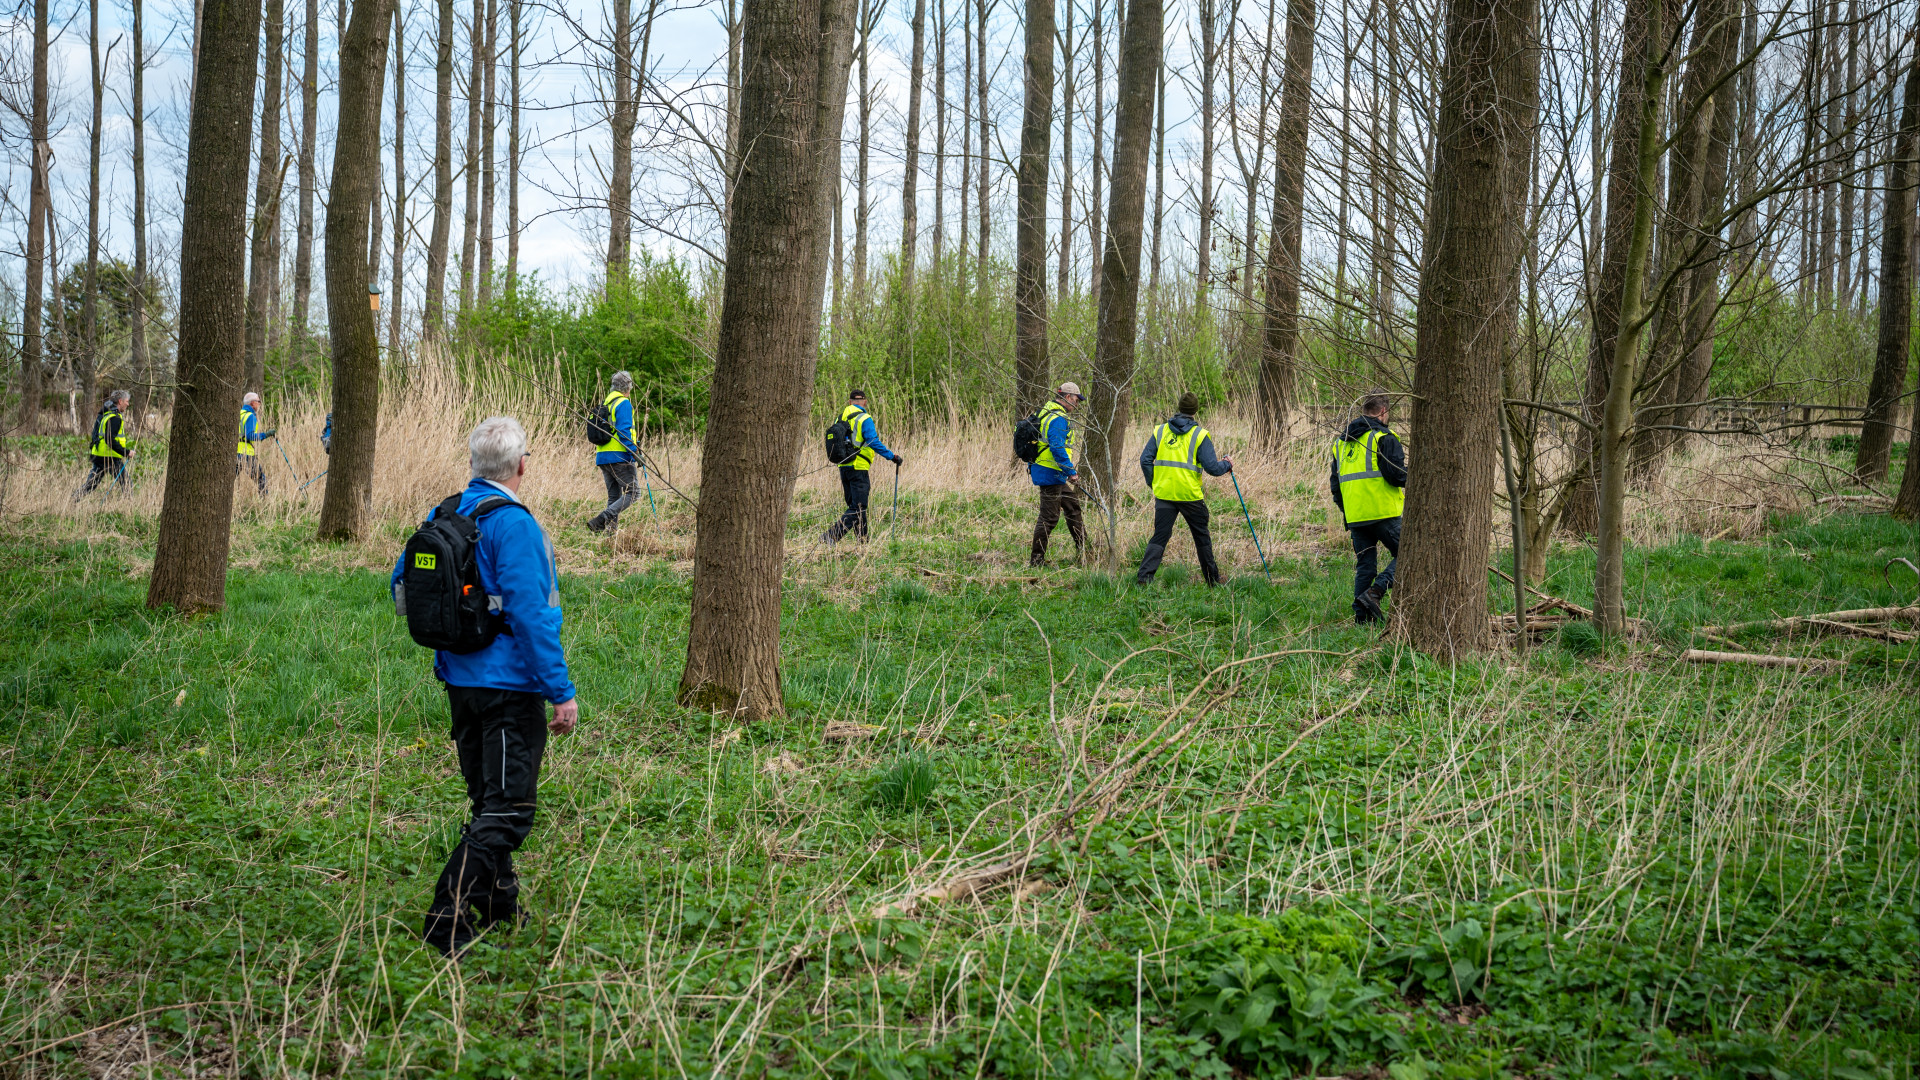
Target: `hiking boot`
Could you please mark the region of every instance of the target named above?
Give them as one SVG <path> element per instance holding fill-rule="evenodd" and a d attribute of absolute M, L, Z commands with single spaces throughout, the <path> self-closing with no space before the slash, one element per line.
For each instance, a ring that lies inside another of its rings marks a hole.
<path fill-rule="evenodd" d="M 1369 594 L 1364 593 L 1354 598 L 1352 606 L 1356 625 L 1367 625 L 1379 622 L 1383 617 L 1383 613 L 1377 604 L 1373 602 Z"/>
<path fill-rule="evenodd" d="M 606 529 L 606 523 L 603 515 L 596 515 L 587 521 L 586 526 L 589 532 L 597 535 L 603 533 Z"/>
<path fill-rule="evenodd" d="M 1384 602 L 1388 591 L 1378 586 L 1371 586 L 1364 594 L 1371 609 L 1377 614 L 1383 614 Z"/>

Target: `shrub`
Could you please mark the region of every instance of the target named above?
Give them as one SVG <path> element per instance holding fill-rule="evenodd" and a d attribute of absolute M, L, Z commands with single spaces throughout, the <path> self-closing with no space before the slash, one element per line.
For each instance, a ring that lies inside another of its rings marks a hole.
<path fill-rule="evenodd" d="M 915 811 L 930 802 L 938 781 L 935 768 L 929 760 L 919 755 L 908 755 L 875 776 L 870 783 L 867 800 L 869 805 L 883 810 L 898 811 Z"/>
<path fill-rule="evenodd" d="M 1575 656 L 1589 656 L 1596 655 L 1602 650 L 1604 642 L 1599 630 L 1592 622 L 1582 621 L 1570 621 L 1559 630 L 1556 636 L 1557 643 L 1561 649 Z"/>

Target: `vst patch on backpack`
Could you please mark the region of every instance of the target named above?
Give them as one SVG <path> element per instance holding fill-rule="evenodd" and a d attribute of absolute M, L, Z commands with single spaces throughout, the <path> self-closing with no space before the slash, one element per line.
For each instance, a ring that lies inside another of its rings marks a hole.
<path fill-rule="evenodd" d="M 394 590 L 396 614 L 406 618 L 411 638 L 421 646 L 458 654 L 474 653 L 489 646 L 506 627 L 496 598 L 486 595 L 477 567 L 478 520 L 500 507 L 515 505 L 512 499 L 496 496 L 478 502 L 471 516 L 458 513 L 460 494 L 444 500 L 425 523 L 408 540 L 404 549 L 402 575 Z"/>

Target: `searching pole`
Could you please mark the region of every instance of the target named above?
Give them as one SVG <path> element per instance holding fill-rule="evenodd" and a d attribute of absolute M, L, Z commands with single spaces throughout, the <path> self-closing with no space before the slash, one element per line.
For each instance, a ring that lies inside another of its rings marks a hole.
<path fill-rule="evenodd" d="M 898 484 L 900 467 L 897 459 L 894 463 L 894 469 L 892 503 L 890 510 L 890 516 L 888 536 L 889 542 L 893 537 L 897 520 L 898 490 Z"/>
<path fill-rule="evenodd" d="M 1235 474 L 1229 471 L 1247 523 L 1261 561 L 1263 572 L 1271 586 L 1271 574 L 1250 515 Z"/>
<path fill-rule="evenodd" d="M 292 465 L 290 459 L 286 453 L 276 433 L 273 439 L 277 448 L 281 454 L 284 462 L 295 479 L 298 480 L 302 478 L 297 470 Z"/>

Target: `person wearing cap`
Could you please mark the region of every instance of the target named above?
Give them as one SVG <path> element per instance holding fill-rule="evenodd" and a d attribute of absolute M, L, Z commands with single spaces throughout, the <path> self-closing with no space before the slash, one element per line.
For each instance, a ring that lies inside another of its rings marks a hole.
<path fill-rule="evenodd" d="M 275 436 L 277 429 L 258 431 L 258 411 L 261 401 L 260 394 L 249 392 L 243 396 L 243 403 L 238 420 L 238 438 L 236 456 L 236 476 L 243 471 L 249 472 L 257 483 L 259 493 L 263 496 L 267 494 L 268 489 L 265 471 L 258 459 L 255 443 Z"/>
<path fill-rule="evenodd" d="M 1352 421 L 1334 446 L 1330 483 L 1333 500 L 1341 509 L 1356 558 L 1353 608 L 1356 624 L 1366 625 L 1383 619 L 1383 602 L 1394 580 L 1408 472 L 1402 444 L 1389 427 L 1390 399 L 1384 391 L 1374 391 L 1362 398 L 1361 416 Z M 1377 573 L 1377 547 L 1386 546 L 1390 558 L 1385 570 Z"/>
<path fill-rule="evenodd" d="M 1068 416 L 1084 398 L 1076 384 L 1070 381 L 1059 384 L 1055 396 L 1038 411 L 1043 446 L 1030 468 L 1030 479 L 1040 492 L 1039 512 L 1032 539 L 1030 567 L 1044 566 L 1051 534 L 1063 513 L 1079 559 L 1084 556 L 1086 535 L 1079 492 L 1074 485 L 1077 478 L 1075 455 L 1077 448 L 1077 431 Z"/>
<path fill-rule="evenodd" d="M 89 449 L 90 469 L 82 490 L 75 496 L 76 500 L 90 493 L 110 475 L 121 488 L 126 485 L 126 464 L 133 451 L 126 436 L 125 414 L 130 397 L 128 390 L 114 390 L 109 395 L 94 424 L 93 439 Z"/>
<path fill-rule="evenodd" d="M 633 405 L 628 395 L 632 388 L 632 376 L 622 369 L 610 377 L 610 388 L 604 401 L 612 434 L 606 442 L 596 447 L 596 464 L 602 474 L 608 500 L 606 506 L 586 523 L 588 531 L 598 534 L 614 526 L 620 513 L 635 501 L 639 487 L 636 465 L 638 460 L 637 445 L 633 430 Z"/>
<path fill-rule="evenodd" d="M 1232 471 L 1231 458 L 1217 458 L 1209 431 L 1197 424 L 1198 399 L 1192 392 L 1182 394 L 1176 415 L 1152 431 L 1139 459 L 1142 472 L 1155 497 L 1154 530 L 1137 573 L 1137 584 L 1150 584 L 1161 563 L 1176 520 L 1184 517 L 1190 531 L 1204 578 L 1210 587 L 1222 580 L 1213 553 L 1208 526 L 1209 516 L 1202 475 L 1222 476 Z"/>
<path fill-rule="evenodd" d="M 863 542 L 868 536 L 868 505 L 871 485 L 870 470 L 876 454 L 892 461 L 897 469 L 904 463 L 904 458 L 887 447 L 881 439 L 875 419 L 866 410 L 867 396 L 862 389 L 853 389 L 840 417 L 854 433 L 859 450 L 850 461 L 838 467 L 847 508 L 844 514 L 822 536 L 823 543 L 834 544 L 849 532 L 854 532 Z"/>

